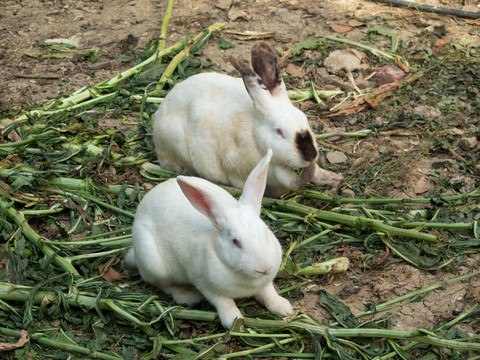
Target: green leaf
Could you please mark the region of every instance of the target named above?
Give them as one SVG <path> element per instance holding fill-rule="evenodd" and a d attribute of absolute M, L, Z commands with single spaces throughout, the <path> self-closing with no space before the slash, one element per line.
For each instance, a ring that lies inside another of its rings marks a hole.
<path fill-rule="evenodd" d="M 330 294 L 324 290 L 317 291 L 320 295 L 319 300 L 319 304 L 329 311 L 330 314 L 343 326 L 347 328 L 357 328 L 360 324 L 351 311 L 349 307 L 342 303 L 338 300 L 337 296 Z"/>
<path fill-rule="evenodd" d="M 236 45 L 229 42 L 222 37 L 217 34 L 216 37 L 219 40 L 220 48 L 224 50 L 227 49 L 235 47 Z"/>
<path fill-rule="evenodd" d="M 303 50 L 311 50 L 319 48 L 325 44 L 326 40 L 323 38 L 313 39 L 315 38 L 309 38 L 306 40 L 298 43 L 291 48 L 289 49 L 290 53 L 294 56 L 301 54 Z"/>

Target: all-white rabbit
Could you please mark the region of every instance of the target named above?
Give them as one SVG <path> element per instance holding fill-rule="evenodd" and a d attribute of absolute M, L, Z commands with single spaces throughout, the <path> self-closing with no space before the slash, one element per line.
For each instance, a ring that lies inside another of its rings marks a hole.
<path fill-rule="evenodd" d="M 283 317 L 294 314 L 289 300 L 278 295 L 272 283 L 280 267 L 282 255 L 281 247 L 275 236 L 260 218 L 261 202 L 265 188 L 269 164 L 273 151 L 269 149 L 266 156 L 259 162 L 248 177 L 241 196 L 238 201 L 223 189 L 202 178 L 180 176 L 159 184 L 144 197 L 137 210 L 132 231 L 133 247 L 127 254 L 126 262 L 138 268 L 143 279 L 172 295 L 177 303 L 195 304 L 204 297 L 217 309 L 222 325 L 230 329 L 236 318 L 243 317 L 233 299 L 253 296 L 270 311 Z"/>
<path fill-rule="evenodd" d="M 280 73 L 277 57 L 271 48 L 264 43 L 258 43 L 252 49 L 252 68 L 230 55 L 229 60 L 242 77 L 241 79 L 214 72 L 197 74 L 176 85 L 166 97 L 156 112 L 153 129 L 153 138 L 160 165 L 166 169 L 183 174 L 200 176 L 211 181 L 241 187 L 251 170 L 260 160 L 270 147 L 273 151 L 267 183 L 267 195 L 278 196 L 289 190 L 296 190 L 310 182 L 316 185 L 338 184 L 344 176 L 320 168 L 316 162 L 318 155 L 317 146 L 305 114 L 295 107 L 288 98 L 286 88 Z M 298 175 L 293 169 L 304 169 Z"/>

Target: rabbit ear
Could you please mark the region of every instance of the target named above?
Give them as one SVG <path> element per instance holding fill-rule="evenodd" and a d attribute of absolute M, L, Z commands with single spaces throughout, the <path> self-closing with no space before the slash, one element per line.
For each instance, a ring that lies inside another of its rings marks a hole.
<path fill-rule="evenodd" d="M 271 95 L 275 95 L 282 91 L 282 81 L 277 56 L 269 46 L 265 43 L 262 42 L 257 44 L 252 48 L 251 55 L 253 70 L 244 62 L 239 60 L 232 56 L 227 57 L 230 62 L 241 75 L 243 79 L 250 96 L 254 96 L 251 91 L 259 87 L 263 90 L 268 90 Z"/>
<path fill-rule="evenodd" d="M 285 86 L 281 77 L 277 57 L 271 48 L 266 44 L 262 42 L 255 45 L 252 49 L 252 63 L 254 70 L 244 62 L 239 60 L 232 56 L 227 57 L 234 67 L 241 75 L 245 86 L 257 110 L 264 111 L 271 104 L 272 96 L 277 97 L 283 97 L 288 98 Z"/>
<path fill-rule="evenodd" d="M 228 205 L 225 204 L 225 196 L 219 192 L 215 185 L 209 183 L 204 180 L 193 177 L 177 176 L 176 180 L 182 191 L 188 200 L 198 211 L 204 215 L 216 226 L 222 224 L 225 220 L 225 215 Z"/>
<path fill-rule="evenodd" d="M 240 205 L 247 205 L 252 207 L 259 215 L 261 210 L 262 198 L 265 190 L 268 171 L 269 164 L 273 153 L 271 149 L 268 149 L 267 154 L 263 158 L 256 166 L 249 175 L 245 183 L 243 191 L 241 196 L 239 200 Z"/>
<path fill-rule="evenodd" d="M 251 60 L 254 71 L 262 80 L 266 87 L 273 96 L 280 88 L 282 81 L 277 57 L 273 50 L 264 42 L 255 44 L 251 51 Z"/>
<path fill-rule="evenodd" d="M 260 106 L 264 106 L 265 104 L 269 103 L 271 96 L 264 82 L 261 77 L 244 62 L 239 60 L 232 56 L 227 57 L 234 68 L 238 71 L 242 77 L 244 84 L 249 95 L 254 103 Z"/>

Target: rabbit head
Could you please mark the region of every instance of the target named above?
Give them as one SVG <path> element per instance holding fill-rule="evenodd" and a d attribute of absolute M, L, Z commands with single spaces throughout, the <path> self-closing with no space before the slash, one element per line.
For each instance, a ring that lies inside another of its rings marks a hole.
<path fill-rule="evenodd" d="M 252 56 L 251 60 L 253 68 L 231 56 L 229 60 L 242 77 L 244 84 L 253 103 L 257 116 L 255 135 L 257 139 L 257 145 L 264 147 L 260 150 L 265 151 L 269 148 L 273 149 L 274 157 L 271 164 L 286 166 L 290 168 L 305 168 L 317 159 L 318 152 L 314 138 L 305 114 L 294 106 L 288 97 L 285 85 L 281 76 L 277 57 L 271 48 L 266 43 L 258 43 L 252 49 Z"/>
<path fill-rule="evenodd" d="M 242 278 L 261 279 L 265 281 L 271 281 L 278 271 L 281 260 L 281 248 L 277 239 L 260 218 L 261 202 L 265 190 L 268 167 L 273 151 L 269 149 L 266 155 L 254 169 L 247 179 L 241 196 L 238 202 L 234 201 L 232 197 L 222 189 L 215 185 L 202 179 L 193 177 L 177 176 L 177 182 L 186 197 L 197 210 L 209 219 L 217 231 L 214 243 L 215 252 L 224 265 Z"/>

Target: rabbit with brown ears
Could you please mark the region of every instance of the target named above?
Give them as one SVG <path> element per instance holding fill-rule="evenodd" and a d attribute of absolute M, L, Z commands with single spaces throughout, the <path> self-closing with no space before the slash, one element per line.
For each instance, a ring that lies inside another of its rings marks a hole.
<path fill-rule="evenodd" d="M 195 304 L 205 298 L 217 309 L 222 325 L 227 328 L 231 328 L 236 318 L 241 318 L 242 314 L 233 299 L 253 296 L 270 311 L 284 317 L 294 314 L 289 301 L 277 294 L 272 282 L 280 267 L 282 256 L 281 246 L 272 232 L 260 218 L 261 203 L 266 184 L 268 169 L 272 153 L 270 148 L 266 156 L 260 161 L 247 178 L 241 197 L 238 201 L 223 189 L 201 178 L 180 176 L 159 184 L 144 197 L 137 210 L 132 231 L 133 247 L 126 255 L 126 263 L 137 267 L 143 279 L 170 294 L 177 303 Z"/>
<path fill-rule="evenodd" d="M 267 195 L 277 197 L 289 190 L 296 190 L 308 183 L 318 185 L 337 184 L 342 180 L 343 176 L 321 168 L 316 163 L 318 152 L 316 142 L 305 115 L 291 103 L 281 76 L 277 56 L 267 44 L 260 42 L 253 47 L 251 53 L 252 68 L 230 55 L 229 60 L 242 77 L 241 79 L 214 72 L 197 74 L 176 85 L 166 97 L 156 112 L 153 129 L 153 138 L 157 155 L 161 166 L 166 169 L 179 173 L 198 176 L 214 182 L 238 187 L 242 186 L 250 171 L 259 161 L 269 148 L 273 150 L 266 190 Z M 293 169 L 303 169 L 299 174 Z"/>

